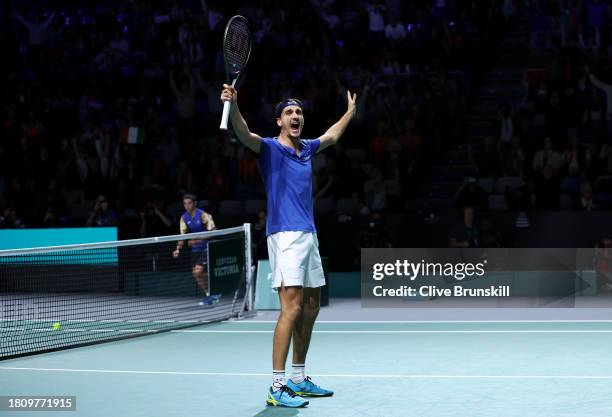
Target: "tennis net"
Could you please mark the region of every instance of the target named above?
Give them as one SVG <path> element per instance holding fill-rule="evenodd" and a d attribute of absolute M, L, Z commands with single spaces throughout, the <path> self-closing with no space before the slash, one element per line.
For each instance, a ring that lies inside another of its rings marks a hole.
<path fill-rule="evenodd" d="M 73 347 L 150 334 L 243 316 L 252 310 L 252 271 L 250 225 L 245 224 L 240 227 L 190 234 L 110 242 L 0 251 L 0 360 Z M 221 298 L 206 297 L 203 287 Z M 183 241 L 178 257 L 174 252 Z"/>

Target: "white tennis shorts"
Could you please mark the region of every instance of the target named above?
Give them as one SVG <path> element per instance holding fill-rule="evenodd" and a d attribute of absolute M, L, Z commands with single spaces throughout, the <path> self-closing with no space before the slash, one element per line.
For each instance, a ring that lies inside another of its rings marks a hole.
<path fill-rule="evenodd" d="M 323 269 L 319 251 L 319 245 L 316 233 L 299 231 L 288 231 L 271 234 L 267 238 L 268 249 L 270 265 L 273 277 L 272 286 L 276 290 L 282 285 L 287 286 L 299 286 L 313 288 L 324 286 L 325 282 Z"/>

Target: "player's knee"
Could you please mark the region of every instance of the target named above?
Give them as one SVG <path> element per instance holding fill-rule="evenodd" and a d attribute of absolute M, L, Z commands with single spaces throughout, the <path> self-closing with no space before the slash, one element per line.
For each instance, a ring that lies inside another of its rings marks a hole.
<path fill-rule="evenodd" d="M 296 303 L 291 303 L 283 308 L 282 313 L 284 317 L 288 320 L 293 321 L 297 321 L 300 317 L 302 314 L 302 307 L 300 304 Z"/>
<path fill-rule="evenodd" d="M 308 316 L 309 319 L 314 320 L 316 319 L 319 313 L 320 309 L 320 308 L 319 304 L 314 305 L 310 304 L 304 307 L 304 313 L 303 311 L 304 316 Z"/>

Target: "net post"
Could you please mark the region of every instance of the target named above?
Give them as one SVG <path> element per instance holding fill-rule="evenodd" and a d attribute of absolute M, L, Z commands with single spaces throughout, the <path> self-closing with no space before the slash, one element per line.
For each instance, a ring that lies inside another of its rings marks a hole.
<path fill-rule="evenodd" d="M 246 308 L 249 312 L 253 311 L 253 284 L 252 276 L 253 278 L 252 257 L 252 248 L 251 227 L 251 223 L 245 223 L 243 224 L 245 236 L 245 263 L 246 285 L 246 291 L 245 296 Z"/>

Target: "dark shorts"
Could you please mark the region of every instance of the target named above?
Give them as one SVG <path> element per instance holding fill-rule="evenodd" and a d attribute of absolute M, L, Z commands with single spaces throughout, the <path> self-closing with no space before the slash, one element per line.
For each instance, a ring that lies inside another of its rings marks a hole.
<path fill-rule="evenodd" d="M 206 251 L 203 251 L 199 252 L 192 252 L 191 255 L 191 263 L 192 267 L 194 267 L 198 265 L 202 266 L 206 266 L 207 262 L 207 253 Z"/>

